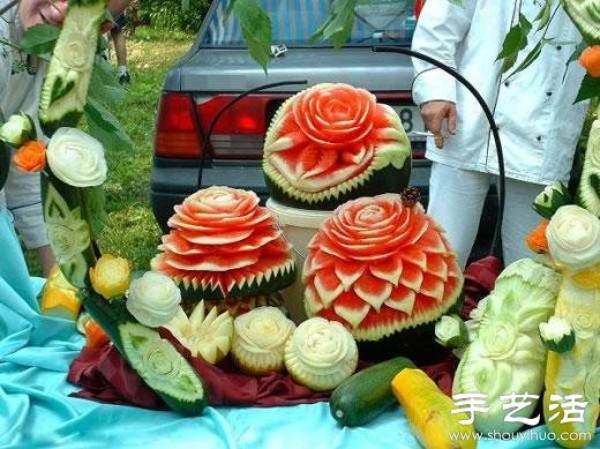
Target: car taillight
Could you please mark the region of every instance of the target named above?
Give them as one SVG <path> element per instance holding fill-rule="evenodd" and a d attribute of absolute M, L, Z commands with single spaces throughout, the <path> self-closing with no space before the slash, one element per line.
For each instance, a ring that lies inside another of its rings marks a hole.
<path fill-rule="evenodd" d="M 241 98 L 233 103 L 231 102 L 236 99 L 236 95 L 220 95 L 198 102 L 197 109 L 200 120 L 203 124 L 204 132 L 208 132 L 211 124 L 217 118 L 213 126 L 211 137 L 211 156 L 221 158 L 237 158 L 254 159 L 261 158 L 264 138 L 267 129 L 269 104 L 274 101 L 278 101 L 276 97 L 269 95 L 251 95 Z M 221 113 L 225 106 L 229 106 Z"/>
<path fill-rule="evenodd" d="M 166 93 L 161 98 L 157 120 L 155 142 L 155 152 L 157 156 L 167 157 L 196 158 L 200 157 L 202 149 L 202 142 L 194 115 L 194 102 L 190 94 Z"/>

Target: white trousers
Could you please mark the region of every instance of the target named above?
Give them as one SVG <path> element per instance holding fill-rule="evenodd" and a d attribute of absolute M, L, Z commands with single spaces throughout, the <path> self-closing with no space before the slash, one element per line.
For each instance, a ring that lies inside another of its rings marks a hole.
<path fill-rule="evenodd" d="M 496 182 L 498 177 L 491 174 L 459 169 L 444 164 L 433 162 L 431 171 L 429 200 L 427 212 L 445 229 L 447 237 L 457 254 L 460 265 L 464 270 L 477 235 L 485 199 L 491 183 Z M 527 234 L 539 224 L 541 218 L 532 208 L 533 201 L 545 186 L 507 178 L 505 184 L 505 200 L 504 219 L 502 225 L 502 247 L 505 267 L 518 259 L 534 256 L 527 247 L 525 241 Z"/>

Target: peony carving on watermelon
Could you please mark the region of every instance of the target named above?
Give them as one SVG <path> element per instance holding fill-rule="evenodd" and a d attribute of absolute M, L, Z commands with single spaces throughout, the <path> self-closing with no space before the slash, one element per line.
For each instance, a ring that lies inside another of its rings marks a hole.
<path fill-rule="evenodd" d="M 259 199 L 254 192 L 219 186 L 213 186 L 198 191 L 186 198 L 182 204 L 175 206 L 175 214 L 167 221 L 171 231 L 164 236 L 158 248 L 161 252 L 150 261 L 152 268 L 173 278 L 182 291 L 184 299 L 198 301 L 202 299 L 228 299 L 271 294 L 291 284 L 295 279 L 297 272 L 295 259 L 291 251 L 291 246 L 283 237 L 268 209 L 259 205 Z"/>
<path fill-rule="evenodd" d="M 287 100 L 276 113 L 266 134 L 263 155 L 263 170 L 271 198 L 284 205 L 306 209 L 332 210 L 340 204 L 354 198 L 388 192 L 401 192 L 408 184 L 412 164 L 410 143 L 398 114 L 389 105 L 378 103 L 375 96 L 368 91 L 345 84 L 322 83 L 302 91 Z"/>
<path fill-rule="evenodd" d="M 441 229 L 414 198 L 414 188 L 408 188 L 406 194 L 384 194 L 373 197 L 365 197 L 347 202 L 336 209 L 309 243 L 307 257 L 304 264 L 302 278 L 306 285 L 305 305 L 308 316 L 318 316 L 343 323 L 358 341 L 378 341 L 395 333 L 427 323 L 432 323 L 456 303 L 462 288 L 463 278 L 455 255 Z"/>

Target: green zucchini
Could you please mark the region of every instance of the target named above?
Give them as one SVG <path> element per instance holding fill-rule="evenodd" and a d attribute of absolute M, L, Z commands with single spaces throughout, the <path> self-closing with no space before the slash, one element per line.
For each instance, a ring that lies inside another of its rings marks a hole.
<path fill-rule="evenodd" d="M 207 393 L 203 381 L 189 363 L 175 348 L 168 340 L 162 338 L 157 330 L 140 325 L 128 311 L 124 299 L 116 299 L 109 302 L 94 291 L 86 291 L 82 294 L 84 307 L 90 315 L 104 330 L 121 354 L 149 387 L 174 411 L 185 415 L 192 416 L 200 415 L 208 403 Z"/>
<path fill-rule="evenodd" d="M 365 425 L 380 415 L 397 402 L 392 392 L 391 383 L 396 374 L 405 368 L 415 368 L 414 362 L 404 357 L 396 357 L 389 360 L 375 364 L 356 373 L 345 380 L 333 391 L 329 401 L 331 415 L 339 423 L 344 426 L 353 427 Z"/>
<path fill-rule="evenodd" d="M 40 97 L 39 116 L 40 122 L 46 134 L 50 135 L 61 126 L 75 127 L 83 114 L 84 107 L 87 101 L 87 97 L 99 35 L 100 25 L 105 16 L 106 0 L 70 0 L 68 8 L 60 35 L 54 48 L 52 56 L 43 85 Z"/>

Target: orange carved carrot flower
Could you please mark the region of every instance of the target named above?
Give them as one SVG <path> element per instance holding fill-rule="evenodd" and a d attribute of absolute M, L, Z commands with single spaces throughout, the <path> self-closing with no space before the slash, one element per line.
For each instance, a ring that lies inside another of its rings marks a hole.
<path fill-rule="evenodd" d="M 31 140 L 24 143 L 13 156 L 13 160 L 19 169 L 26 172 L 38 172 L 43 170 L 46 164 L 46 156 L 45 154 L 46 146 L 44 142 L 35 140 Z"/>
<path fill-rule="evenodd" d="M 546 237 L 546 229 L 550 221 L 546 219 L 542 219 L 536 228 L 535 228 L 527 235 L 526 240 L 526 244 L 531 251 L 538 254 L 544 254 L 548 253 L 548 241 Z"/>
<path fill-rule="evenodd" d="M 593 77 L 600 77 L 600 45 L 594 45 L 587 48 L 580 54 L 579 59 L 580 64 L 584 67 L 589 75 Z"/>

